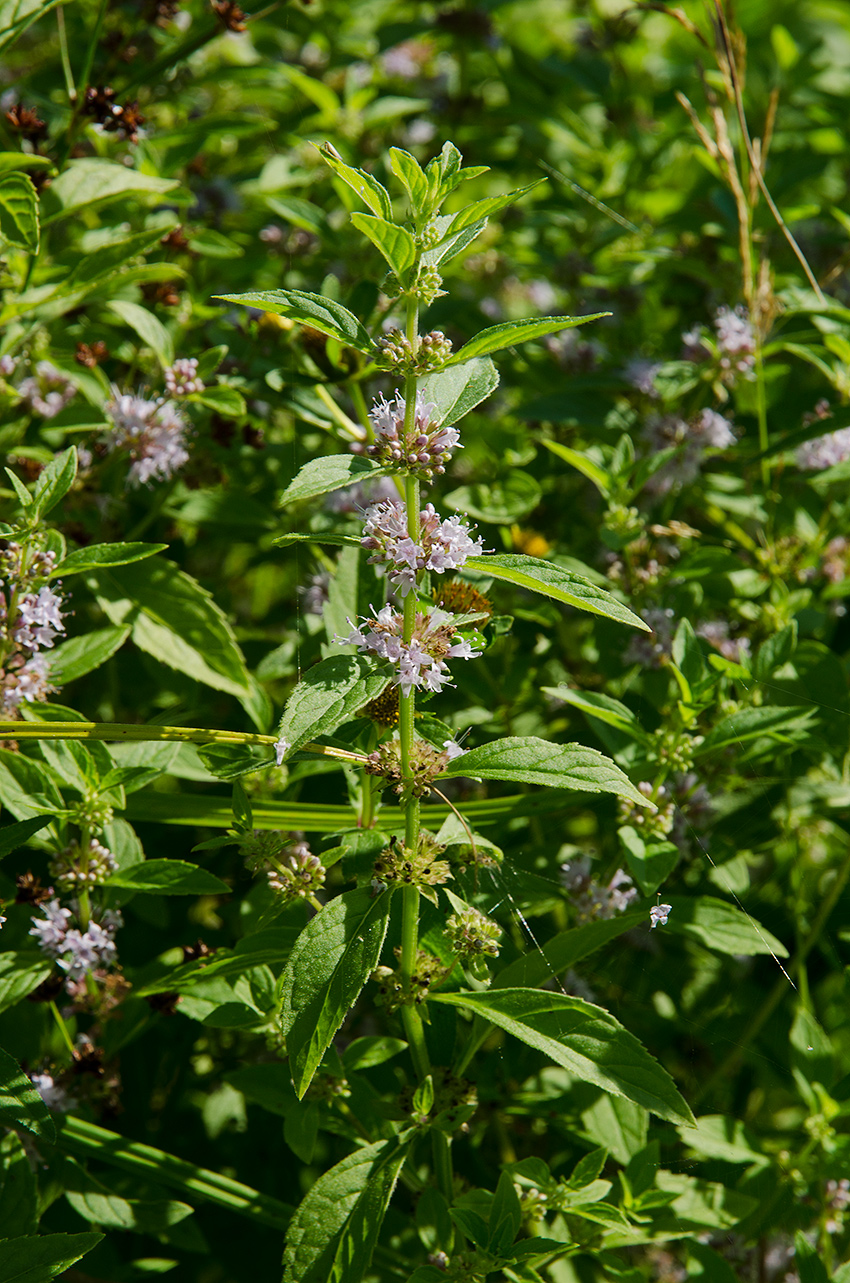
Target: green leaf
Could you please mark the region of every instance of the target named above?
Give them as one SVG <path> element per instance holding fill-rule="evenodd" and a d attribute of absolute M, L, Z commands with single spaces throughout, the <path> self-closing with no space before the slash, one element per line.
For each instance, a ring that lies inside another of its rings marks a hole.
<path fill-rule="evenodd" d="M 38 199 L 34 185 L 27 175 L 19 171 L 13 171 L 0 176 L 0 241 L 33 254 L 38 253 L 39 241 Z M 2 35 L 0 35 L 0 46 L 2 46 Z"/>
<path fill-rule="evenodd" d="M 0 1142 L 0 1240 L 36 1234 L 38 1226 L 38 1184 L 22 1142 L 16 1132 L 9 1130 Z"/>
<path fill-rule="evenodd" d="M 69 490 L 76 476 L 77 470 L 77 449 L 73 446 L 54 457 L 39 476 L 33 495 L 34 516 L 44 517 L 55 507 Z"/>
<path fill-rule="evenodd" d="M 372 478 L 388 475 L 389 469 L 370 460 L 347 454 L 337 454 L 312 460 L 302 467 L 281 496 L 281 505 L 315 498 L 338 489 Z"/>
<path fill-rule="evenodd" d="M 486 1249 L 489 1253 L 497 1258 L 508 1256 L 510 1248 L 518 1234 L 522 1221 L 522 1215 L 520 1203 L 511 1174 L 506 1171 L 502 1171 L 490 1210 L 488 1239 Z"/>
<path fill-rule="evenodd" d="M 376 215 L 388 220 L 392 220 L 392 204 L 389 194 L 380 182 L 367 172 L 349 166 L 338 157 L 330 153 L 327 143 L 320 150 L 325 161 L 331 168 L 360 198 Z"/>
<path fill-rule="evenodd" d="M 593 483 L 602 495 L 607 498 L 611 490 L 612 479 L 605 471 L 585 455 L 559 442 L 543 438 L 541 443 L 553 453 L 573 466 Z"/>
<path fill-rule="evenodd" d="M 646 632 L 652 631 L 647 624 L 608 593 L 584 578 L 542 559 L 516 554 L 501 554 L 492 556 L 468 557 L 465 567 L 517 585 L 585 611 L 627 624 Z"/>
<path fill-rule="evenodd" d="M 48 825 L 51 821 L 52 816 L 39 816 L 8 825 L 0 829 L 0 860 L 12 852 L 25 845 L 30 837 Z"/>
<path fill-rule="evenodd" d="M 647 919 L 646 909 L 630 909 L 614 918 L 594 921 L 558 934 L 544 944 L 541 952 L 535 951 L 524 954 L 495 975 L 492 984 L 494 989 L 528 987 L 542 984 L 561 974 L 576 963 Z"/>
<path fill-rule="evenodd" d="M 103 570 L 97 571 L 98 603 L 115 626 L 129 626 L 134 643 L 161 662 L 204 684 L 240 697 L 250 693 L 250 682 L 245 662 L 228 621 L 208 591 L 169 561 L 156 556 L 121 568 L 118 572 Z"/>
<path fill-rule="evenodd" d="M 320 1122 L 319 1106 L 317 1101 L 306 1102 L 296 1102 L 295 1107 L 287 1113 L 284 1124 L 284 1142 L 303 1163 L 311 1164 L 313 1160 Z"/>
<path fill-rule="evenodd" d="M 429 184 L 425 174 L 416 158 L 408 152 L 396 147 L 389 147 L 390 168 L 404 186 L 408 194 L 411 209 L 418 217 L 427 216 L 429 200 Z"/>
<path fill-rule="evenodd" d="M 13 1006 L 26 997 L 50 975 L 53 969 L 53 963 L 38 952 L 31 950 L 0 953 L 0 1013 Z"/>
<path fill-rule="evenodd" d="M 127 1199 L 116 1195 L 80 1167 L 71 1159 L 63 1169 L 66 1198 L 74 1211 L 84 1219 L 104 1229 L 126 1230 L 157 1235 L 164 1234 L 172 1226 L 178 1224 L 193 1214 L 194 1208 L 187 1203 L 174 1200 L 149 1200 Z"/>
<path fill-rule="evenodd" d="M 203 895 L 230 894 L 231 888 L 210 872 L 190 863 L 172 859 L 153 859 L 113 873 L 103 885 L 152 894 L 181 895 Z"/>
<path fill-rule="evenodd" d="M 424 401 L 436 405 L 435 421 L 441 424 L 445 422 L 454 423 L 490 396 L 499 384 L 499 377 L 494 365 L 488 358 L 481 358 L 459 366 L 433 373 L 426 377 L 421 386 Z"/>
<path fill-rule="evenodd" d="M 115 626 L 72 638 L 51 650 L 48 661 L 51 680 L 58 686 L 63 686 L 102 665 L 120 648 L 130 635 L 132 630 L 129 626 Z"/>
<path fill-rule="evenodd" d="M 247 412 L 247 407 L 244 397 L 236 388 L 223 384 L 218 384 L 206 388 L 201 392 L 191 394 L 187 399 L 192 403 L 200 404 L 213 410 L 224 417 L 235 418 L 243 418 Z"/>
<path fill-rule="evenodd" d="M 464 228 L 456 230 L 449 236 L 447 230 L 452 222 L 452 215 L 437 217 L 434 223 L 441 238 L 437 243 L 422 253 L 419 260 L 422 265 L 438 266 L 443 263 L 447 263 L 460 254 L 480 235 L 486 226 L 488 220 L 482 219 Z"/>
<path fill-rule="evenodd" d="M 335 655 L 321 661 L 305 673 L 288 700 L 280 724 L 280 734 L 289 744 L 285 756 L 289 756 L 310 740 L 331 733 L 346 722 L 357 716 L 365 705 L 383 693 L 392 678 L 387 664 L 361 655 Z"/>
<path fill-rule="evenodd" d="M 210 772 L 219 778 L 228 781 L 238 780 L 243 776 L 268 767 L 274 763 L 274 757 L 270 748 L 257 745 L 241 744 L 210 744 L 197 747 L 198 756 Z"/>
<path fill-rule="evenodd" d="M 680 1128 L 679 1132 L 681 1139 L 689 1148 L 702 1157 L 716 1159 L 726 1162 L 750 1165 L 754 1164 L 764 1165 L 772 1161 L 756 1148 L 757 1143 L 748 1133 L 743 1123 L 729 1116 L 719 1115 L 707 1115 L 697 1118 L 696 1128 Z"/>
<path fill-rule="evenodd" d="M 150 347 L 163 367 L 172 366 L 175 356 L 173 338 L 161 321 L 148 309 L 134 302 L 121 299 L 110 299 L 107 304 L 107 309 L 115 315 L 136 333 L 143 343 Z"/>
<path fill-rule="evenodd" d="M 322 1175 L 313 1185 L 297 1210 L 288 1228 L 283 1261 L 283 1283 L 359 1283 L 368 1268 L 376 1240 L 401 1167 L 407 1155 L 408 1143 L 403 1135 L 360 1148 Z"/>
<path fill-rule="evenodd" d="M 740 710 L 726 717 L 711 730 L 696 750 L 696 756 L 700 757 L 730 746 L 737 746 L 764 736 L 781 739 L 783 734 L 793 729 L 798 730 L 808 725 L 814 715 L 811 711 L 801 712 L 799 708 L 770 706 L 760 706 Z"/>
<path fill-rule="evenodd" d="M 48 169 L 53 167 L 53 161 L 48 157 L 18 152 L 0 152 L 0 174 L 4 174 L 10 171 L 34 169 Z"/>
<path fill-rule="evenodd" d="M 596 1101 L 581 1112 L 581 1121 L 585 1131 L 590 1139 L 600 1145 L 604 1145 L 616 1160 L 625 1165 L 646 1145 L 649 1119 L 647 1111 L 641 1106 L 623 1097 L 600 1094 Z"/>
<path fill-rule="evenodd" d="M 798 1230 L 794 1236 L 795 1247 L 794 1264 L 801 1283 L 829 1283 L 829 1276 L 817 1248 L 811 1244 L 802 1232 Z"/>
<path fill-rule="evenodd" d="M 506 322 L 481 331 L 450 358 L 447 365 L 456 365 L 473 358 L 482 356 L 525 342 L 611 315 L 608 311 L 579 317 L 567 317 L 545 318 Z"/>
<path fill-rule="evenodd" d="M 61 206 L 60 210 L 42 221 L 47 224 L 76 211 L 123 197 L 130 193 L 137 195 L 161 196 L 179 186 L 179 180 L 160 178 L 141 173 L 122 164 L 95 158 L 71 159 L 64 170 L 52 184 L 49 190 L 51 204 Z"/>
<path fill-rule="evenodd" d="M 619 701 L 601 693 L 580 690 L 564 685 L 553 687 L 545 686 L 541 688 L 544 693 L 558 699 L 571 706 L 579 709 L 591 720 L 595 719 L 613 727 L 639 743 L 648 743 L 651 739 L 650 735 L 644 731 L 633 712 Z"/>
<path fill-rule="evenodd" d="M 68 1268 L 98 1244 L 105 1236 L 95 1232 L 70 1235 L 62 1233 L 22 1237 L 0 1242 L 0 1283 L 46 1283 Z"/>
<path fill-rule="evenodd" d="M 540 503 L 542 493 L 539 483 L 528 473 L 515 469 L 499 480 L 492 483 L 476 483 L 460 487 L 446 495 L 444 501 L 448 507 L 475 519 L 496 524 L 509 525 L 520 521 L 531 513 Z"/>
<path fill-rule="evenodd" d="M 353 224 L 368 237 L 381 253 L 401 283 L 405 283 L 408 271 L 416 261 L 417 252 L 415 240 L 406 229 L 377 216 L 355 212 L 350 215 Z"/>
<path fill-rule="evenodd" d="M 343 1064 L 348 1073 L 372 1067 L 385 1062 L 405 1050 L 408 1044 L 404 1040 L 388 1036 L 376 1035 L 368 1035 L 356 1039 L 348 1045 L 342 1055 Z"/>
<path fill-rule="evenodd" d="M 57 564 L 53 573 L 54 577 L 65 577 L 86 572 L 94 568 L 125 565 L 143 560 L 167 549 L 167 544 L 137 542 L 123 543 L 114 543 L 90 545 L 73 551 Z"/>
<path fill-rule="evenodd" d="M 0 749 L 0 800 L 16 818 L 23 820 L 47 813 L 52 816 L 55 812 L 63 809 L 63 800 L 51 775 L 43 764 L 7 749 Z"/>
<path fill-rule="evenodd" d="M 298 938 L 280 982 L 281 1008 L 280 1025 L 290 1051 L 290 1066 L 297 1096 L 303 1097 L 325 1052 L 372 971 L 378 964 L 388 922 L 391 892 L 387 890 L 374 897 L 370 888 L 356 888 L 333 899 L 311 921 Z"/>
<path fill-rule="evenodd" d="M 691 897 L 667 896 L 672 908 L 665 930 L 690 937 L 714 951 L 735 956 L 774 955 L 787 958 L 788 952 L 784 945 L 763 926 L 743 911 L 721 900 L 707 896 Z"/>
<path fill-rule="evenodd" d="M 643 835 L 630 825 L 624 825 L 617 830 L 620 840 L 625 850 L 629 871 L 637 883 L 644 896 L 651 896 L 675 868 L 680 858 L 679 848 L 673 843 L 664 841 L 656 842 L 646 842 Z"/>
<path fill-rule="evenodd" d="M 627 798 L 641 806 L 651 805 L 613 761 L 596 750 L 575 744 L 557 744 L 534 737 L 507 737 L 468 751 L 450 762 L 442 776 L 507 780 L 596 793 L 604 792 Z"/>
<path fill-rule="evenodd" d="M 13 1058 L 4 1051 L 0 1049 L 0 1124 L 7 1127 L 22 1126 L 51 1144 L 55 1139 L 55 1128 L 51 1117 L 37 1089 Z"/>
<path fill-rule="evenodd" d="M 295 1095 L 288 1066 L 279 1061 L 246 1065 L 225 1075 L 225 1081 L 243 1094 L 250 1102 L 255 1103 L 272 1113 L 285 1117 L 295 1108 L 301 1108 Z"/>
<path fill-rule="evenodd" d="M 693 1123 L 691 1111 L 668 1074 L 646 1050 L 610 1013 L 585 1001 L 558 993 L 524 989 L 500 989 L 488 992 L 430 993 L 429 1001 L 464 1007 L 541 1052 L 580 1080 L 594 1084 L 615 1095 L 625 1097 L 660 1117 L 675 1122 Z"/>
<path fill-rule="evenodd" d="M 797 621 L 793 621 L 763 643 L 758 650 L 753 668 L 754 674 L 759 682 L 765 682 L 775 669 L 780 667 L 790 659 L 797 645 Z"/>
<path fill-rule="evenodd" d="M 484 198 L 472 202 L 459 211 L 453 218 L 449 229 L 450 233 L 460 230 L 481 219 L 488 218 L 493 214 L 517 201 L 523 196 L 548 180 L 543 177 L 526 186 L 508 193 L 498 196 Z"/>
<path fill-rule="evenodd" d="M 320 295 L 293 290 L 274 290 L 233 295 L 213 296 L 221 300 L 261 309 L 267 312 L 285 316 L 300 324 L 316 329 L 365 354 L 373 352 L 374 345 L 368 333 L 357 318 L 340 303 Z"/>

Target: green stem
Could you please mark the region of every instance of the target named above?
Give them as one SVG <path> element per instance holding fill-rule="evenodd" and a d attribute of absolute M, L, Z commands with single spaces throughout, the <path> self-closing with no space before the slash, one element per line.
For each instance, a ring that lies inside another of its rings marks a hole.
<path fill-rule="evenodd" d="M 78 99 L 69 57 L 64 11 L 60 4 L 56 11 L 61 60 L 69 101 L 73 106 Z"/>
<path fill-rule="evenodd" d="M 440 1190 L 450 1205 L 453 1200 L 453 1172 L 449 1137 L 437 1128 L 432 1128 L 432 1147 L 435 1170 Z"/>
<path fill-rule="evenodd" d="M 75 1048 L 66 1024 L 54 1000 L 49 1002 L 49 1008 L 54 1019 L 59 1029 L 65 1043 L 71 1053 L 72 1057 L 75 1056 Z"/>
<path fill-rule="evenodd" d="M 366 435 L 364 439 L 370 442 L 374 440 L 374 432 L 362 388 L 358 381 L 352 381 L 348 386 L 350 395 L 360 421 L 363 426 Z"/>
<path fill-rule="evenodd" d="M 772 991 L 757 1013 L 750 1019 L 732 1051 L 697 1093 L 693 1101 L 695 1105 L 711 1092 L 716 1084 L 731 1077 L 737 1070 L 743 1059 L 745 1050 L 753 1041 L 788 991 L 788 978 L 784 975 L 777 980 Z M 799 944 L 787 970 L 791 977 L 799 974 L 809 953 L 820 936 L 850 877 L 850 851 L 848 851 L 827 896 L 822 902 L 815 921 L 807 935 Z"/>
<path fill-rule="evenodd" d="M 760 463 L 762 483 L 766 491 L 770 485 L 770 460 L 766 456 L 769 446 L 769 436 L 768 431 L 764 374 L 761 339 L 757 334 L 755 345 L 755 366 L 757 410 L 759 441 L 759 451 L 762 456 Z"/>

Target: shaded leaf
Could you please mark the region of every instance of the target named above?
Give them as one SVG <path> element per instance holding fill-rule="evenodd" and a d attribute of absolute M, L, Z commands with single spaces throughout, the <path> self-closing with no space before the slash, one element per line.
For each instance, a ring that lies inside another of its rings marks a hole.
<path fill-rule="evenodd" d="M 689 897 L 671 895 L 666 897 L 672 908 L 665 930 L 688 936 L 714 951 L 735 956 L 775 955 L 779 957 L 788 957 L 788 950 L 776 937 L 747 913 L 724 901 L 709 896 Z"/>
<path fill-rule="evenodd" d="M 16 1238 L 0 1243 L 0 1283 L 45 1283 L 65 1270 L 96 1246 L 104 1238 L 101 1233 L 90 1232 L 72 1235 L 60 1233 Z"/>
<path fill-rule="evenodd" d="M 60 687 L 94 670 L 111 658 L 130 636 L 132 629 L 128 626 L 114 626 L 71 638 L 57 646 L 50 654 L 48 661 L 51 680 Z"/>
<path fill-rule="evenodd" d="M 149 544 L 141 542 L 90 545 L 71 552 L 56 566 L 53 574 L 58 578 L 83 573 L 94 568 L 129 564 L 143 560 L 167 549 L 168 544 Z"/>
<path fill-rule="evenodd" d="M 38 197 L 32 181 L 26 174 L 18 171 L 4 173 L 0 178 L 0 240 L 35 255 L 38 251 L 39 238 Z M 0 47 L 2 47 L 2 33 L 0 33 Z"/>
<path fill-rule="evenodd" d="M 13 1058 L 4 1051 L 0 1049 L 0 1124 L 7 1127 L 21 1126 L 51 1143 L 55 1140 L 55 1128 L 51 1117 L 36 1087 Z"/>
<path fill-rule="evenodd" d="M 230 887 L 208 871 L 190 863 L 171 859 L 152 859 L 117 871 L 108 878 L 104 885 L 148 894 L 203 895 L 230 894 Z"/>

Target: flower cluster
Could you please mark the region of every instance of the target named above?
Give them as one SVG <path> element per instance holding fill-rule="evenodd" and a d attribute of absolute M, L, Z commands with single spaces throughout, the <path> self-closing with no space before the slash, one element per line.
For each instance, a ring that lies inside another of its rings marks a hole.
<path fill-rule="evenodd" d="M 403 642 L 403 615 L 387 605 L 370 620 L 364 620 L 361 626 L 353 626 L 349 634 L 335 640 L 356 646 L 396 665 L 397 669 L 393 679 L 406 697 L 416 687 L 438 693 L 448 681 L 449 671 L 445 661 L 449 658 L 472 659 L 480 655 L 467 640 L 452 641 L 458 631 L 451 622 L 451 616 L 437 609 L 427 613 L 417 612 L 410 643 Z"/>
<path fill-rule="evenodd" d="M 411 747 L 409 767 L 409 785 L 411 794 L 416 798 L 426 795 L 433 780 L 443 772 L 451 760 L 463 755 L 464 751 L 451 738 L 444 741 L 443 752 L 425 740 L 416 739 Z M 364 769 L 368 774 L 382 778 L 386 783 L 380 787 L 393 784 L 397 793 L 402 793 L 406 787 L 402 770 L 400 744 L 398 740 L 390 740 L 383 743 L 368 756 Z"/>
<path fill-rule="evenodd" d="M 164 374 L 166 388 L 171 397 L 180 397 L 205 391 L 205 384 L 197 374 L 199 362 L 197 358 L 181 358 L 174 361 L 173 365 L 165 369 Z"/>
<path fill-rule="evenodd" d="M 445 930 L 456 953 L 464 958 L 473 958 L 485 954 L 493 957 L 498 956 L 499 950 L 498 940 L 502 933 L 497 923 L 473 907 L 468 907 L 461 912 L 453 914 L 446 923 Z"/>
<path fill-rule="evenodd" d="M 845 427 L 803 443 L 796 452 L 796 461 L 799 468 L 809 471 L 820 471 L 846 461 L 850 458 L 850 428 Z"/>
<path fill-rule="evenodd" d="M 375 401 L 369 415 L 375 436 L 375 442 L 367 448 L 369 455 L 382 464 L 403 469 L 422 480 L 431 481 L 435 475 L 442 475 L 456 448 L 460 448 L 459 433 L 454 427 L 440 425 L 432 418 L 437 407 L 432 403 L 426 403 L 421 390 L 416 396 L 413 421 L 409 429 L 405 429 L 406 405 L 404 397 L 398 392 L 389 402 L 382 396 Z"/>
<path fill-rule="evenodd" d="M 44 701 L 51 690 L 48 662 L 42 651 L 53 647 L 56 637 L 65 632 L 62 595 L 43 581 L 51 575 L 55 561 L 54 552 L 36 552 L 27 559 L 20 544 L 11 541 L 0 554 L 0 647 L 4 656 L 3 671 L 0 675 L 0 712 L 4 718 L 13 717 L 22 702 Z"/>
<path fill-rule="evenodd" d="M 745 308 L 741 306 L 734 309 L 723 306 L 717 310 L 714 321 L 715 337 L 713 341 L 707 337 L 701 327 L 697 326 L 682 335 L 684 359 L 694 362 L 704 362 L 709 354 L 715 354 L 720 380 L 729 386 L 734 386 L 739 376 L 748 379 L 754 378 L 755 355 L 755 337 L 753 327 Z"/>
<path fill-rule="evenodd" d="M 117 957 L 114 935 L 124 922 L 119 912 L 105 911 L 100 922 L 90 921 L 85 931 L 70 926 L 72 912 L 54 899 L 40 906 L 45 918 L 33 918 L 29 934 L 35 937 L 40 948 L 49 957 L 55 959 L 66 974 L 69 982 L 78 981 L 98 969 L 114 965 Z"/>
<path fill-rule="evenodd" d="M 457 515 L 442 521 L 430 503 L 421 512 L 419 542 L 413 541 L 408 532 L 404 505 L 396 499 L 371 505 L 366 513 L 362 546 L 373 554 L 369 559 L 370 564 L 386 564 L 394 569 L 389 579 L 405 595 L 415 587 L 417 572 L 425 570 L 440 573 L 461 568 L 469 556 L 483 554 L 483 540 L 471 538 L 470 529 Z"/>
<path fill-rule="evenodd" d="M 49 361 L 43 360 L 36 363 L 34 375 L 25 378 L 17 385 L 17 392 L 29 410 L 46 418 L 53 418 L 74 398 L 76 391 L 75 386 L 65 373 L 57 368 Z"/>
<path fill-rule="evenodd" d="M 622 869 L 618 869 L 607 885 L 602 885 L 591 876 L 591 861 L 589 856 L 581 856 L 574 860 L 568 861 L 561 866 L 563 885 L 571 892 L 580 922 L 613 918 L 616 914 L 624 912 L 639 894 L 632 884 L 632 880 Z"/>
<path fill-rule="evenodd" d="M 697 477 L 707 449 L 725 449 L 734 444 L 735 438 L 731 422 L 721 414 L 709 408 L 704 408 L 692 419 L 687 421 L 671 414 L 650 416 L 643 429 L 643 437 L 652 453 L 671 448 L 679 448 L 679 454 L 667 462 L 650 479 L 647 489 L 657 494 L 665 494 L 673 487 L 688 484 Z"/>
<path fill-rule="evenodd" d="M 401 330 L 393 329 L 380 340 L 378 358 L 382 364 L 394 370 L 404 372 L 411 369 L 417 373 L 425 373 L 439 368 L 445 364 L 452 352 L 452 345 L 442 332 L 436 330 L 422 336 L 415 350 L 410 340 Z"/>
<path fill-rule="evenodd" d="M 161 399 L 151 400 L 129 394 L 122 394 L 117 388 L 113 388 L 113 394 L 106 406 L 106 412 L 113 425 L 113 431 L 107 444 L 110 450 L 124 449 L 133 460 L 128 476 L 128 485 L 147 484 L 157 479 L 168 479 L 190 459 L 186 445 L 187 424 L 175 406 Z"/>
<path fill-rule="evenodd" d="M 300 835 L 269 831 L 256 830 L 240 841 L 240 852 L 250 868 L 265 872 L 271 890 L 284 899 L 292 901 L 311 897 L 324 885 L 326 870 L 319 858 L 312 853 L 309 846 Z"/>
<path fill-rule="evenodd" d="M 96 839 L 91 839 L 85 849 L 75 840 L 63 851 L 55 856 L 50 865 L 50 875 L 62 889 L 69 890 L 79 886 L 87 887 L 102 884 L 117 868 L 117 861 L 112 852 Z"/>

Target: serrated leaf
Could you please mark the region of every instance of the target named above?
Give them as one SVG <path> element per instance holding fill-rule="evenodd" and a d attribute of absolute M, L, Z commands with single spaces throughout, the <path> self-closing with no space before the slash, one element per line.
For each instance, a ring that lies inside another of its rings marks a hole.
<path fill-rule="evenodd" d="M 35 1174 L 31 1168 L 27 1153 L 16 1131 L 8 1131 L 0 1142 L 0 1241 L 35 1234 L 38 1227 L 39 1213 L 38 1186 Z"/>
<path fill-rule="evenodd" d="M 115 626 L 130 626 L 134 643 L 158 660 L 200 682 L 242 698 L 250 692 L 250 680 L 245 663 L 229 622 L 208 591 L 170 561 L 154 556 L 115 571 L 103 570 L 96 572 L 99 604 Z"/>
<path fill-rule="evenodd" d="M 459 366 L 433 373 L 426 377 L 421 386 L 424 402 L 436 405 L 434 420 L 438 423 L 454 423 L 490 396 L 499 384 L 499 377 L 494 365 L 488 358 L 480 358 Z"/>
<path fill-rule="evenodd" d="M 643 743 L 649 742 L 651 737 L 640 725 L 634 713 L 626 706 L 619 701 L 601 693 L 580 690 L 564 685 L 554 687 L 542 687 L 542 692 L 581 710 L 591 720 L 595 719 L 614 727 L 638 742 Z"/>
<path fill-rule="evenodd" d="M 646 623 L 608 593 L 582 577 L 542 559 L 516 554 L 500 554 L 491 556 L 477 556 L 466 558 L 465 567 L 517 585 L 585 611 L 628 624 L 645 632 L 652 631 Z"/>
<path fill-rule="evenodd" d="M 442 216 L 434 220 L 441 239 L 434 245 L 421 253 L 420 264 L 427 266 L 437 266 L 449 262 L 463 252 L 483 231 L 487 223 L 487 219 L 482 219 L 449 235 L 445 234 L 452 221 L 452 216 Z"/>
<path fill-rule="evenodd" d="M 362 481 L 387 475 L 391 470 L 370 460 L 347 454 L 337 454 L 312 460 L 302 467 L 281 496 L 281 505 L 314 498 Z"/>
<path fill-rule="evenodd" d="M 334 300 L 315 294 L 292 290 L 274 290 L 233 295 L 213 296 L 220 300 L 260 309 L 271 313 L 285 316 L 300 324 L 316 329 L 365 354 L 370 354 L 375 347 L 368 333 L 357 318 L 342 305 Z"/>
<path fill-rule="evenodd" d="M 33 495 L 33 513 L 43 518 L 55 507 L 69 490 L 76 476 L 77 468 L 77 450 L 73 446 L 54 457 L 39 476 Z"/>
<path fill-rule="evenodd" d="M 704 896 L 694 897 L 666 896 L 672 908 L 665 930 L 688 936 L 716 952 L 737 956 L 775 955 L 779 957 L 788 957 L 788 952 L 784 945 L 763 926 L 740 909 L 714 897 Z"/>
<path fill-rule="evenodd" d="M 484 218 L 488 218 L 493 214 L 512 204 L 547 180 L 542 178 L 526 186 L 508 193 L 498 196 L 483 198 L 472 202 L 457 213 L 454 217 L 449 229 L 450 234 L 460 230 Z"/>
<path fill-rule="evenodd" d="M 405 281 L 407 273 L 416 261 L 417 252 L 415 240 L 406 229 L 378 216 L 357 212 L 350 214 L 351 222 L 370 239 L 383 256 L 401 283 Z"/>
<path fill-rule="evenodd" d="M 65 577 L 86 572 L 94 568 L 125 565 L 143 560 L 167 549 L 167 544 L 150 544 L 141 542 L 89 545 L 73 551 L 57 564 L 53 572 L 54 577 Z"/>
<path fill-rule="evenodd" d="M 35 950 L 25 950 L 0 953 L 0 1012 L 6 1010 L 25 998 L 47 978 L 53 969 L 53 963 Z"/>
<path fill-rule="evenodd" d="M 55 1128 L 51 1117 L 36 1087 L 13 1058 L 4 1051 L 0 1049 L 0 1124 L 6 1127 L 21 1126 L 52 1144 L 55 1139 Z"/>
<path fill-rule="evenodd" d="M 392 891 L 385 891 L 374 897 L 370 888 L 356 888 L 332 899 L 310 922 L 298 938 L 280 982 L 281 1030 L 287 1039 L 293 1083 L 299 1099 L 303 1097 L 327 1048 L 378 962 L 387 928 Z"/>
<path fill-rule="evenodd" d="M 297 1210 L 288 1228 L 283 1261 L 283 1283 L 359 1283 L 368 1268 L 380 1228 L 400 1170 L 408 1152 L 408 1138 L 402 1136 L 363 1147 L 344 1159 L 315 1182 Z"/>
<path fill-rule="evenodd" d="M 204 895 L 229 894 L 231 888 L 207 870 L 183 861 L 170 859 L 152 859 L 117 871 L 108 878 L 103 885 L 150 894 L 183 895 Z"/>
<path fill-rule="evenodd" d="M 320 149 L 323 157 L 332 170 L 346 183 L 375 214 L 388 220 L 392 219 L 392 204 L 389 194 L 380 182 L 367 172 L 349 166 L 339 158 L 328 152 L 327 145 Z"/>
<path fill-rule="evenodd" d="M 693 1123 L 691 1111 L 668 1074 L 633 1035 L 628 1032 L 610 1013 L 583 1000 L 558 993 L 524 989 L 501 989 L 488 992 L 431 993 L 428 1000 L 467 1008 L 545 1055 L 581 1080 L 628 1099 L 662 1118 L 679 1123 Z"/>
<path fill-rule="evenodd" d="M 0 177 L 0 241 L 34 254 L 38 253 L 39 239 L 38 197 L 32 181 L 26 174 L 19 171 L 11 171 Z M 3 37 L 0 33 L 0 45 Z"/>
<path fill-rule="evenodd" d="M 280 724 L 280 735 L 289 743 L 285 756 L 289 756 L 310 740 L 330 733 L 356 716 L 365 705 L 383 693 L 393 676 L 388 665 L 361 655 L 335 655 L 321 661 L 305 673 L 288 700 Z"/>
<path fill-rule="evenodd" d="M 468 751 L 448 764 L 442 775 L 473 778 L 506 780 L 595 793 L 604 792 L 627 798 L 641 806 L 651 806 L 646 797 L 638 791 L 616 764 L 597 750 L 574 744 L 558 744 L 535 737 L 507 737 Z"/>
<path fill-rule="evenodd" d="M 13 1238 L 0 1243 L 0 1283 L 46 1283 L 67 1269 L 100 1242 L 104 1236 L 96 1231 L 78 1234 L 67 1234 L 61 1233 Z"/>
<path fill-rule="evenodd" d="M 426 209 L 429 195 L 429 185 L 425 174 L 416 158 L 408 152 L 396 147 L 390 147 L 389 154 L 392 171 L 401 182 L 407 191 L 411 207 L 418 215 Z"/>
<path fill-rule="evenodd" d="M 488 328 L 480 332 L 449 359 L 447 365 L 455 365 L 476 357 L 483 356 L 525 342 L 612 315 L 606 312 L 577 317 L 545 318 L 506 322 Z"/>

